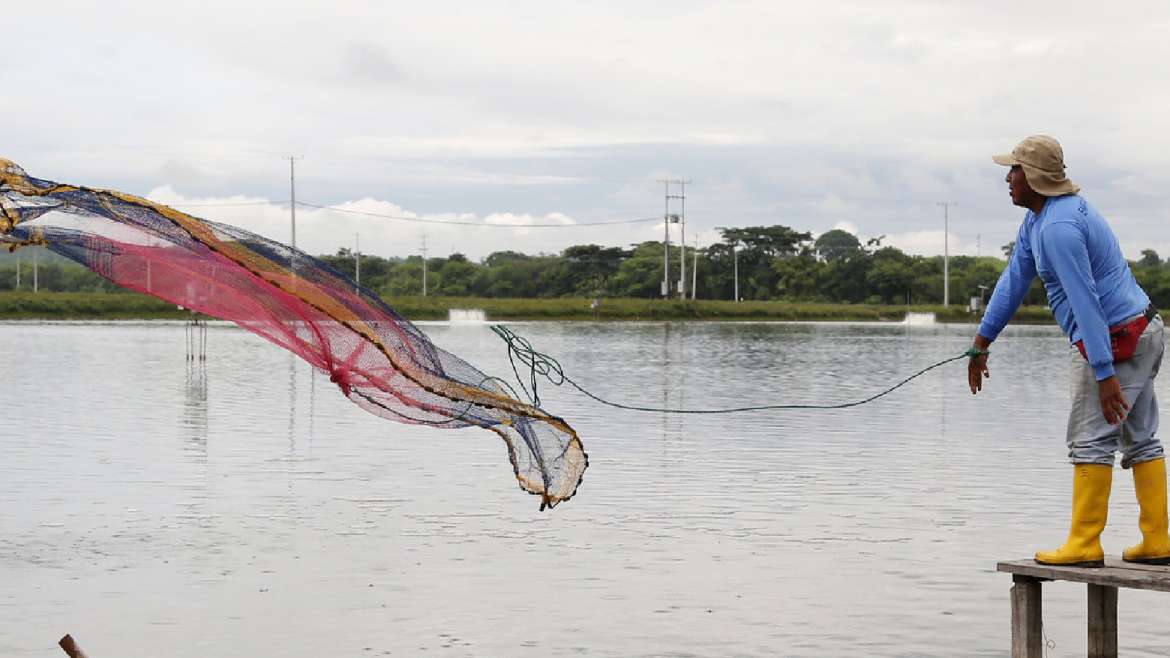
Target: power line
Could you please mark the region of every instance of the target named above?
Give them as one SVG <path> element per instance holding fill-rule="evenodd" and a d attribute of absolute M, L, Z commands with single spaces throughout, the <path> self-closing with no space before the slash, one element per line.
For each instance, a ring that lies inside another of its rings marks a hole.
<path fill-rule="evenodd" d="M 517 229 L 518 228 L 572 228 L 594 226 L 642 223 L 661 221 L 662 217 L 652 217 L 632 219 L 566 224 L 541 223 L 537 224 L 493 224 L 478 222 L 453 220 L 449 221 L 428 219 L 362 211 L 321 205 L 298 201 L 296 205 L 327 211 L 401 221 L 405 221 L 435 225 L 451 225 Z"/>

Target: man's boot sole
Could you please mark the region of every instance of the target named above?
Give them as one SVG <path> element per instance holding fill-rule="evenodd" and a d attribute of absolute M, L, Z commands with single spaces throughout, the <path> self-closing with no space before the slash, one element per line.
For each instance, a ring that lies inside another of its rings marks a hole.
<path fill-rule="evenodd" d="M 1099 568 L 1104 566 L 1104 560 L 1094 560 L 1062 563 L 1046 562 L 1034 558 L 1034 561 L 1039 564 L 1047 566 L 1068 567 Z"/>
<path fill-rule="evenodd" d="M 1123 561 L 1130 563 L 1152 565 L 1170 565 L 1170 556 L 1165 557 L 1145 558 L 1123 558 Z"/>

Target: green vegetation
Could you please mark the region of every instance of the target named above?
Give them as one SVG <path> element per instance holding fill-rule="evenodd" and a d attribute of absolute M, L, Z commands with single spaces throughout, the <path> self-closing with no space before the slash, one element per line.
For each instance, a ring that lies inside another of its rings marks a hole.
<path fill-rule="evenodd" d="M 935 313 L 939 322 L 973 322 L 977 317 L 961 306 L 921 306 L 910 308 L 904 306 L 849 304 L 825 304 L 778 301 L 748 301 L 740 302 L 709 300 L 688 301 L 652 299 L 603 299 L 593 308 L 591 298 L 514 299 L 431 297 L 402 297 L 385 300 L 395 309 L 410 319 L 447 319 L 449 309 L 480 309 L 490 321 L 519 320 L 713 320 L 820 321 L 902 321 L 908 311 Z M 1017 314 L 1017 321 L 1033 323 L 1052 323 L 1051 315 L 1044 307 L 1029 307 Z"/>
<path fill-rule="evenodd" d="M 152 297 L 130 292 L 49 292 L 7 291 L 0 293 L 0 318 L 9 319 L 185 319 L 190 317 L 190 312 Z"/>
<path fill-rule="evenodd" d="M 863 244 L 847 231 L 831 230 L 813 241 L 810 235 L 783 226 L 721 229 L 725 241 L 698 250 L 696 273 L 695 249 L 687 249 L 688 289 L 693 279 L 699 300 L 733 300 L 737 279 L 739 296 L 743 301 L 780 301 L 818 305 L 837 304 L 898 307 L 941 306 L 943 299 L 943 258 L 908 255 L 896 248 L 881 245 L 883 237 L 869 239 Z M 663 275 L 663 243 L 646 242 L 627 249 L 576 244 L 557 255 L 528 255 L 512 251 L 493 253 L 477 264 L 459 254 L 427 260 L 427 287 L 430 295 L 455 297 L 556 299 L 565 298 L 660 300 Z M 420 294 L 423 288 L 422 258 L 390 259 L 362 255 L 361 282 L 387 299 Z M 949 261 L 951 306 L 964 309 L 972 298 L 988 297 L 1007 261 L 1000 257 L 954 256 Z M 1170 307 L 1170 267 L 1149 249 L 1133 265 L 1135 275 L 1159 307 Z M 344 248 L 335 255 L 320 257 L 340 272 L 354 274 L 355 254 Z M 1025 307 L 1046 305 L 1045 291 L 1037 278 L 1024 301 Z M 671 285 L 676 287 L 681 250 L 676 245 L 670 248 Z M 1013 245 L 1002 247 L 1006 256 Z"/>
<path fill-rule="evenodd" d="M 449 308 L 482 308 L 490 319 L 758 319 L 791 320 L 900 320 L 907 310 L 934 312 L 941 321 L 971 321 L 967 306 L 971 298 L 987 297 L 1006 263 L 1002 258 L 959 256 L 950 258 L 950 308 L 942 309 L 943 258 L 908 255 L 894 247 L 882 246 L 882 236 L 862 242 L 848 231 L 830 230 L 813 241 L 811 234 L 780 226 L 721 229 L 724 241 L 699 250 L 687 249 L 687 275 L 697 289 L 698 301 L 662 301 L 663 243 L 647 242 L 627 248 L 574 245 L 555 255 L 529 255 L 513 251 L 495 252 L 476 264 L 460 254 L 426 260 L 428 296 L 422 297 L 424 265 L 420 257 L 401 258 L 361 257 L 361 281 L 409 319 L 445 319 Z M 0 255 L 0 318 L 184 318 L 188 313 L 171 305 L 117 288 L 89 270 L 37 247 Z M 1170 308 L 1170 266 L 1150 249 L 1131 265 L 1137 278 L 1159 307 Z M 1043 287 L 1035 281 L 1017 318 L 1029 322 L 1050 322 Z M 354 275 L 355 254 L 343 248 L 335 255 L 319 257 L 338 272 Z M 670 247 L 672 285 L 677 285 L 680 249 Z M 31 294 L 34 253 L 39 294 Z M 740 303 L 731 301 L 738 282 Z M 1006 256 L 1014 245 L 1002 247 Z"/>
<path fill-rule="evenodd" d="M 777 301 L 749 301 L 741 302 L 701 300 L 684 302 L 675 300 L 604 299 L 594 309 L 590 298 L 529 299 L 419 296 L 385 299 L 391 307 L 411 320 L 446 320 L 450 309 L 480 309 L 492 321 L 523 320 L 760 320 L 783 321 L 901 321 L 907 311 L 935 313 L 940 322 L 973 322 L 976 318 L 963 307 L 920 306 L 909 309 L 903 306 L 804 303 Z M 191 314 L 171 304 L 137 293 L 87 293 L 8 291 L 0 293 L 0 318 L 69 320 L 88 319 L 187 319 Z M 1051 322 L 1051 315 L 1042 307 L 1022 308 L 1017 321 L 1043 323 Z"/>

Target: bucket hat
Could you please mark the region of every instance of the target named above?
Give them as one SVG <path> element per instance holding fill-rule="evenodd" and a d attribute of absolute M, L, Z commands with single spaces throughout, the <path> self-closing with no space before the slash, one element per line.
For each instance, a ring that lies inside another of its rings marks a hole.
<path fill-rule="evenodd" d="M 1014 148 L 1010 154 L 994 155 L 992 161 L 1004 166 L 1021 166 L 1029 186 L 1039 194 L 1049 197 L 1079 193 L 1080 187 L 1066 177 L 1062 148 L 1058 141 L 1050 136 L 1041 134 L 1027 137 Z"/>

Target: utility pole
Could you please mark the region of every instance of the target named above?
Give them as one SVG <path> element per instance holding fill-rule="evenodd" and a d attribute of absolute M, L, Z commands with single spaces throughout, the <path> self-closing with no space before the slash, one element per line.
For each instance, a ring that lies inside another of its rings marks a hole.
<path fill-rule="evenodd" d="M 686 273 L 685 234 L 685 181 L 679 181 L 680 193 L 677 197 L 680 201 L 680 264 L 680 270 L 679 289 L 680 299 L 686 301 Z"/>
<path fill-rule="evenodd" d="M 697 280 L 697 266 L 699 251 L 699 242 L 697 234 L 695 237 L 695 246 L 692 273 L 691 300 L 696 300 Z"/>
<path fill-rule="evenodd" d="M 680 299 L 686 301 L 686 265 L 685 242 L 685 187 L 689 180 L 677 180 L 680 188 L 680 194 L 675 196 L 680 202 L 680 274 L 679 289 Z"/>
<path fill-rule="evenodd" d="M 734 269 L 734 300 L 737 304 L 740 298 L 738 287 L 738 261 L 737 242 L 732 242 Z"/>
<path fill-rule="evenodd" d="M 360 288 L 360 233 L 355 233 L 355 250 L 354 254 L 355 258 L 355 281 Z"/>
<path fill-rule="evenodd" d="M 678 288 L 681 299 L 686 299 L 685 235 L 685 185 L 691 181 L 688 179 L 660 179 L 665 188 L 664 199 L 665 203 L 664 214 L 664 276 L 662 293 L 664 298 L 670 298 L 669 253 L 669 223 L 681 223 L 682 232 L 680 236 L 680 276 Z M 678 200 L 680 204 L 680 214 L 671 214 L 669 208 L 672 199 Z M 681 193 L 673 196 L 670 192 L 670 184 L 679 184 Z"/>
<path fill-rule="evenodd" d="M 949 306 L 949 207 L 956 204 L 952 202 L 939 202 L 937 205 L 941 206 L 944 210 L 944 299 L 943 303 L 944 307 Z"/>
<path fill-rule="evenodd" d="M 669 190 L 670 182 L 667 180 L 662 180 L 665 187 L 664 200 L 665 198 L 664 213 L 664 275 L 661 293 L 664 299 L 669 298 L 669 225 L 670 221 L 669 204 L 670 195 Z"/>
<path fill-rule="evenodd" d="M 296 225 L 295 210 L 296 206 L 295 187 L 295 161 L 303 158 L 303 156 L 287 156 L 286 158 L 290 163 L 290 206 L 291 246 L 296 248 Z"/>
<path fill-rule="evenodd" d="M 423 297 L 427 296 L 427 253 L 428 251 L 426 241 L 426 236 L 425 233 L 422 237 L 422 249 L 421 247 L 423 266 Z"/>

